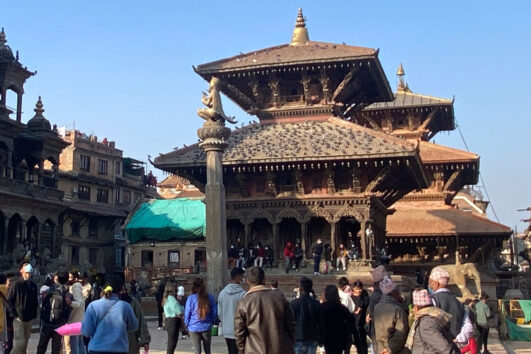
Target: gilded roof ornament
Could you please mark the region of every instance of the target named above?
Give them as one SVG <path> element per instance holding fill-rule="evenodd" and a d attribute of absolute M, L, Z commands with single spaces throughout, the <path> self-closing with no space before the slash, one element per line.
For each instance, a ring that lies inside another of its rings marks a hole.
<path fill-rule="evenodd" d="M 400 63 L 398 68 L 396 74 L 398 78 L 398 84 L 397 91 L 400 92 L 409 92 L 410 90 L 408 85 L 404 80 L 405 72 L 403 68 L 402 63 Z"/>
<path fill-rule="evenodd" d="M 293 30 L 292 39 L 290 43 L 291 46 L 304 45 L 310 41 L 308 31 L 306 27 L 305 20 L 303 13 L 301 8 L 299 8 L 294 31 Z"/>

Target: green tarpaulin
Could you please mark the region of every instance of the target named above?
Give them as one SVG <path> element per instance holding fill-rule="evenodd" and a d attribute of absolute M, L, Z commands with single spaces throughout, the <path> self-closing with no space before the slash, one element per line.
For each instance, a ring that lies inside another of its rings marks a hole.
<path fill-rule="evenodd" d="M 204 238 L 205 232 L 205 221 L 206 217 L 205 206 L 203 202 L 199 200 L 192 200 L 184 199 L 160 200 L 154 200 L 143 204 L 135 213 L 126 227 L 126 232 L 131 243 L 148 240 L 157 240 L 161 241 L 176 240 L 187 240 L 200 239 Z"/>
<path fill-rule="evenodd" d="M 519 303 L 524 313 L 525 321 L 526 323 L 531 321 L 531 300 L 518 300 Z"/>
<path fill-rule="evenodd" d="M 531 341 L 531 327 L 527 326 L 521 326 L 513 323 L 508 319 L 506 319 L 510 339 L 512 340 L 523 341 Z"/>

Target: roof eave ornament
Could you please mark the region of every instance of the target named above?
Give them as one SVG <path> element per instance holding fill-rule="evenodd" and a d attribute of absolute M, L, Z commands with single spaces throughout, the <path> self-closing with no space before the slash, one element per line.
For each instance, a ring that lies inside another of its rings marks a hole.
<path fill-rule="evenodd" d="M 290 43 L 291 46 L 306 45 L 310 41 L 308 31 L 306 27 L 305 20 L 303 13 L 301 8 L 299 8 L 294 31 L 293 30 L 292 39 Z"/>
<path fill-rule="evenodd" d="M 5 45 L 7 42 L 6 36 L 3 26 L 0 32 L 0 48 L 5 46 Z"/>

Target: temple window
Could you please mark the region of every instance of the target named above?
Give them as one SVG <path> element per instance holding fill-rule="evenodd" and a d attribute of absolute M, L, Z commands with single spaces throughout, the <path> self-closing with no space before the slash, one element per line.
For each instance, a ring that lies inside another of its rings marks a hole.
<path fill-rule="evenodd" d="M 256 182 L 256 191 L 259 193 L 263 193 L 265 189 L 265 180 L 264 176 L 258 176 Z"/>
<path fill-rule="evenodd" d="M 98 231 L 98 220 L 94 218 L 93 218 L 89 220 L 89 237 L 97 237 Z"/>
<path fill-rule="evenodd" d="M 79 265 L 79 247 L 72 247 L 71 250 L 71 265 L 75 265 L 75 266 Z"/>
<path fill-rule="evenodd" d="M 176 267 L 178 267 L 180 263 L 180 252 L 177 250 L 171 250 L 169 251 L 168 252 L 168 262 L 169 266 Z"/>
<path fill-rule="evenodd" d="M 126 204 L 130 204 L 131 202 L 131 191 L 127 190 L 124 190 L 123 197 L 123 203 Z"/>
<path fill-rule="evenodd" d="M 120 201 L 120 188 L 116 188 L 115 191 L 115 201 L 119 203 Z"/>
<path fill-rule="evenodd" d="M 72 220 L 71 223 L 71 233 L 72 237 L 79 237 L 80 235 L 80 224 L 78 220 Z"/>

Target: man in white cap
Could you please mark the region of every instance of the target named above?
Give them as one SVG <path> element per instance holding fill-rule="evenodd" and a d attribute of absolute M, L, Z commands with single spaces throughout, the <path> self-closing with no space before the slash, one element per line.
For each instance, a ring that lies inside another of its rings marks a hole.
<path fill-rule="evenodd" d="M 451 315 L 433 305 L 431 297 L 426 289 L 414 290 L 412 294 L 414 308 L 415 319 L 412 325 L 407 339 L 406 346 L 414 353 L 422 353 L 426 352 L 433 353 L 444 353 L 448 354 L 458 352 L 450 333 L 449 326 Z"/>
<path fill-rule="evenodd" d="M 397 284 L 391 280 L 389 276 L 385 275 L 382 281 L 380 281 L 379 286 L 383 294 L 379 302 L 375 307 L 373 321 L 374 331 L 373 352 L 379 354 L 394 354 L 409 353 L 409 351 L 405 346 L 409 330 L 408 318 L 408 314 L 403 304 Z"/>
<path fill-rule="evenodd" d="M 10 288 L 7 296 L 8 310 L 13 320 L 13 327 L 14 333 L 12 354 L 22 354 L 26 353 L 29 339 L 31 335 L 31 328 L 33 320 L 37 318 L 38 298 L 38 290 L 36 285 L 31 279 L 33 268 L 28 262 L 21 264 L 20 272 L 21 276 Z"/>
<path fill-rule="evenodd" d="M 463 324 L 465 310 L 463 304 L 457 300 L 456 296 L 450 292 L 448 288 L 447 288 L 450 276 L 448 272 L 443 268 L 439 267 L 435 267 L 431 271 L 428 282 L 429 288 L 432 293 L 433 304 L 437 307 L 453 316 L 450 323 L 450 332 L 455 339 L 459 333 Z"/>

